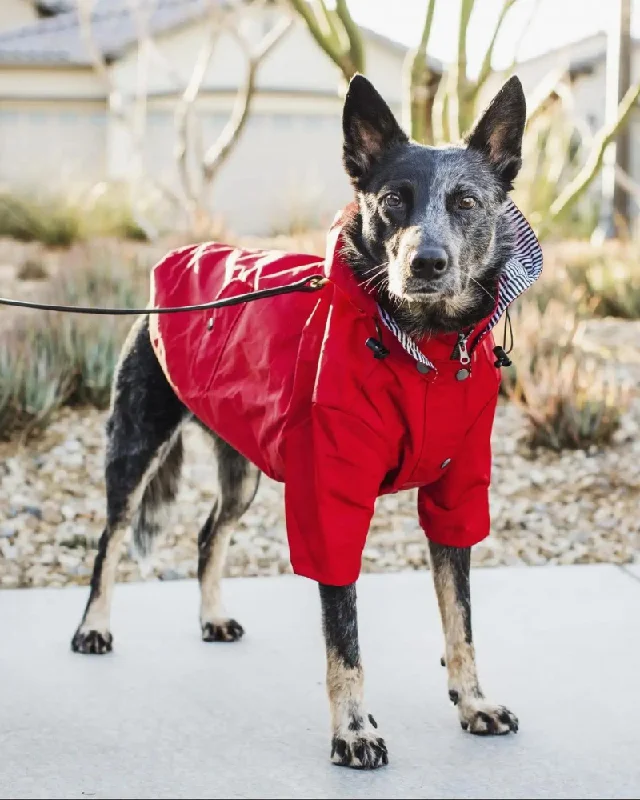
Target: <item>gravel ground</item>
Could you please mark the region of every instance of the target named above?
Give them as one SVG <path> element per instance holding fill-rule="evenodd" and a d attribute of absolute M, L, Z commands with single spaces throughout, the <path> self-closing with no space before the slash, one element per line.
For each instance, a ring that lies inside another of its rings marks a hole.
<path fill-rule="evenodd" d="M 541 451 L 534 456 L 519 442 L 525 427 L 518 408 L 511 404 L 500 405 L 493 436 L 494 462 L 492 496 L 493 536 L 473 549 L 474 563 L 486 566 L 523 564 L 611 562 L 620 564 L 634 560 L 640 551 L 640 435 L 640 407 L 627 417 L 614 447 L 598 453 L 570 452 L 559 455 Z M 28 449 L 7 443 L 0 446 L 0 587 L 87 584 L 97 541 L 105 519 L 102 475 L 104 414 L 96 411 L 66 411 Z M 204 436 L 195 426 L 187 429 L 188 456 L 180 495 L 167 518 L 166 531 L 144 573 L 128 554 L 119 564 L 118 579 L 125 581 L 154 576 L 168 580 L 196 575 L 196 533 L 212 507 L 215 470 Z M 285 533 L 281 485 L 263 478 L 257 499 L 239 524 L 230 548 L 227 575 L 269 575 L 290 572 Z M 364 556 L 363 571 L 374 572 L 424 568 L 427 562 L 427 545 L 416 520 L 414 491 L 379 499 Z"/>
<path fill-rule="evenodd" d="M 519 409 L 510 403 L 499 406 L 493 435 L 492 536 L 472 550 L 475 564 L 487 566 L 554 563 L 627 562 L 640 559 L 640 405 L 637 401 L 618 435 L 616 445 L 601 452 L 531 453 L 521 443 L 525 428 Z M 102 474 L 104 413 L 85 410 L 64 410 L 38 439 L 30 441 L 28 447 L 0 443 L 0 587 L 88 584 L 97 541 L 104 523 L 104 503 Z M 168 580 L 196 575 L 196 534 L 211 509 L 216 470 L 201 432 L 195 428 L 187 430 L 189 452 L 181 492 L 167 519 L 165 533 L 144 573 L 129 555 L 123 556 L 118 569 L 118 580 L 133 580 L 153 576 Z M 267 575 L 290 572 L 284 524 L 281 486 L 263 478 L 258 496 L 238 526 L 229 551 L 228 575 Z M 363 571 L 376 572 L 426 567 L 427 545 L 416 518 L 414 491 L 379 499 L 363 561 Z M 608 359 L 614 357 L 635 386 L 640 386 L 640 322 L 595 320 L 587 324 L 583 346 Z M 37 296 L 41 285 L 15 281 L 15 269 L 1 264 L 14 264 L 28 256 L 44 258 L 41 248 L 0 241 L 0 282 L 11 296 Z M 55 252 L 44 259 L 52 271 L 58 268 Z"/>

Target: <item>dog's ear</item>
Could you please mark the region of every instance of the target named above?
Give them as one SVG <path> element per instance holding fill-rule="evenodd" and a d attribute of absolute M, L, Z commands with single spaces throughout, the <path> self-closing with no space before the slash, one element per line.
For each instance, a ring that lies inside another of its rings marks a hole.
<path fill-rule="evenodd" d="M 407 137 L 400 127 L 389 107 L 370 82 L 363 75 L 357 74 L 350 81 L 343 109 L 343 158 L 345 169 L 354 184 L 358 185 L 370 170 L 391 147 L 408 141 Z"/>
<path fill-rule="evenodd" d="M 521 82 L 516 76 L 512 76 L 502 87 L 466 138 L 467 147 L 482 152 L 497 173 L 506 191 L 510 190 L 521 166 L 522 141 L 526 119 L 526 102 Z"/>

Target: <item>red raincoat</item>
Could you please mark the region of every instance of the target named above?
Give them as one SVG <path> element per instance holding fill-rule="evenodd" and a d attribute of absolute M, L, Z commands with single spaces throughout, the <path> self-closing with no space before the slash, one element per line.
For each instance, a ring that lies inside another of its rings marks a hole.
<path fill-rule="evenodd" d="M 151 316 L 151 336 L 155 353 L 177 395 L 197 417 L 272 478 L 285 483 L 286 522 L 293 571 L 325 584 L 345 585 L 355 581 L 377 496 L 418 487 L 418 516 L 427 537 L 438 543 L 463 547 L 474 545 L 489 534 L 490 437 L 500 382 L 490 333 L 481 338 L 472 353 L 469 378 L 460 380 L 461 362 L 451 358 L 457 339 L 455 334 L 440 336 L 417 343 L 436 369 L 428 370 L 411 357 L 389 330 L 380 326 L 376 300 L 360 287 L 339 253 L 340 224 L 329 233 L 327 257 L 237 249 L 214 242 L 173 251 L 153 269 L 151 303 L 154 307 L 193 304 L 290 283 L 323 272 L 330 281 L 317 292 L 288 294 L 215 310 Z M 365 342 L 381 338 L 390 356 L 377 360 Z M 485 320 L 469 337 L 469 348 L 487 326 Z"/>

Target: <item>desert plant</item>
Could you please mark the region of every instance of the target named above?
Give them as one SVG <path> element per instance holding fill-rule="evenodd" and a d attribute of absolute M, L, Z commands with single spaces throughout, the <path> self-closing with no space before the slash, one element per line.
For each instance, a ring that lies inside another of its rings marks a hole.
<path fill-rule="evenodd" d="M 563 449 L 588 449 L 608 445 L 619 426 L 621 417 L 629 408 L 630 392 L 609 365 L 585 352 L 580 347 L 581 319 L 557 301 L 551 301 L 543 312 L 534 301 L 521 305 L 515 314 L 514 324 L 517 330 L 517 348 L 514 358 L 515 366 L 503 379 L 503 392 L 523 409 L 529 424 L 527 441 L 533 447 L 544 447 L 559 451 Z"/>
<path fill-rule="evenodd" d="M 597 247 L 586 242 L 566 241 L 545 245 L 545 269 L 541 279 L 526 297 L 536 299 L 542 310 L 551 297 L 560 298 L 573 307 L 599 317 L 609 316 L 627 319 L 640 319 L 640 271 L 637 266 L 639 254 L 637 242 L 608 241 Z"/>
<path fill-rule="evenodd" d="M 147 235 L 136 221 L 127 198 L 115 187 L 104 187 L 98 186 L 88 192 L 35 194 L 26 192 L 0 193 L 0 236 L 10 237 L 22 242 L 39 242 L 50 247 L 68 247 L 78 241 L 98 236 L 108 236 L 145 242 Z"/>
<path fill-rule="evenodd" d="M 122 342 L 131 324 L 131 318 L 87 317 L 69 314 L 26 312 L 18 317 L 16 323 L 0 332 L 0 437 L 5 438 L 18 432 L 26 436 L 45 425 L 53 412 L 64 405 L 87 404 L 102 408 L 108 405 L 112 380 Z M 119 307 L 144 306 L 146 300 L 144 282 L 133 264 L 121 263 L 115 268 L 104 260 L 90 258 L 88 262 L 71 265 L 52 282 L 46 299 L 70 305 L 111 305 Z"/>
<path fill-rule="evenodd" d="M 26 194 L 12 194 L 4 192 L 0 196 L 0 236 L 8 236 L 24 242 L 38 241 L 50 247 L 67 247 L 80 238 L 81 232 L 80 218 L 77 209 L 60 198 L 42 197 Z"/>

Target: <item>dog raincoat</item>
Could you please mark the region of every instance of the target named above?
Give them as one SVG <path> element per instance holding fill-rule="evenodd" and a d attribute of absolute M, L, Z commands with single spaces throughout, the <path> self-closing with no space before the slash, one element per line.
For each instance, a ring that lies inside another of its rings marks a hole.
<path fill-rule="evenodd" d="M 451 334 L 415 341 L 404 335 L 358 282 L 341 256 L 341 225 L 339 216 L 329 233 L 326 258 L 296 253 L 239 249 L 213 242 L 172 251 L 152 271 L 151 305 L 158 307 L 195 304 L 288 284 L 315 274 L 324 274 L 329 281 L 317 292 L 284 294 L 231 307 L 150 317 L 151 340 L 160 364 L 179 398 L 194 415 L 273 479 L 284 482 L 287 532 L 293 572 L 329 585 L 346 585 L 356 580 L 377 496 L 417 487 L 419 521 L 427 537 L 441 544 L 467 548 L 487 537 L 490 527 L 488 494 L 491 466 L 490 438 L 500 383 L 491 331 L 508 305 L 538 277 L 542 267 L 541 251 L 532 230 L 510 200 L 505 212 L 517 230 L 517 245 L 503 275 L 494 312 L 471 332 L 466 341 L 470 362 L 455 348 L 459 336 Z"/>

